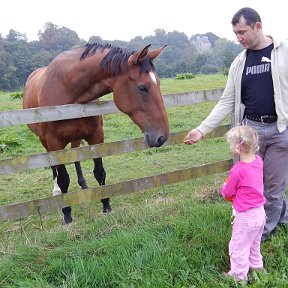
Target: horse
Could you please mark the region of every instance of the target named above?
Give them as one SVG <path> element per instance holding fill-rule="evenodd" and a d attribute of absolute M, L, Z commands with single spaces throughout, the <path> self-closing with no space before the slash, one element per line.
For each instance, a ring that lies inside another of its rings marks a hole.
<path fill-rule="evenodd" d="M 156 72 L 153 60 L 157 58 L 166 46 L 149 51 L 151 44 L 138 51 L 134 51 L 109 44 L 87 43 L 86 45 L 60 53 L 47 66 L 38 68 L 28 76 L 23 93 L 23 109 L 47 106 L 55 106 L 67 104 L 83 104 L 88 103 L 112 92 L 115 105 L 122 113 L 127 114 L 143 133 L 145 141 L 148 147 L 161 147 L 169 137 L 169 126 L 167 114 L 160 89 L 160 80 Z M 78 147 L 81 140 L 85 140 L 89 145 L 104 143 L 103 120 L 101 115 L 99 116 L 87 117 L 68 120 L 54 121 L 28 124 L 29 128 L 36 134 L 47 152 L 65 149 L 70 142 L 73 147 Z M 58 194 L 56 186 L 60 188 L 60 193 L 67 193 L 70 182 L 69 175 L 64 164 L 60 164 L 52 167 L 54 182 L 54 195 Z M 95 158 L 94 163 L 94 175 L 100 186 L 105 184 L 106 174 L 101 158 Z M 88 188 L 81 169 L 80 163 L 75 163 L 79 183 L 82 181 L 83 189 Z M 64 215 L 64 224 L 72 223 L 71 207 L 63 207 L 62 211 Z M 110 212 L 109 197 L 101 200 L 103 204 L 103 212 Z"/>

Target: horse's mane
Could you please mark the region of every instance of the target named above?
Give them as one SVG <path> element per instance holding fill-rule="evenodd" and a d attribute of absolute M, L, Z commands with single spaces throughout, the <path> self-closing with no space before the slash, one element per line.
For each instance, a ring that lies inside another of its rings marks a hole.
<path fill-rule="evenodd" d="M 128 58 L 136 52 L 125 48 L 115 47 L 110 44 L 88 43 L 83 47 L 86 47 L 80 58 L 80 61 L 84 60 L 85 58 L 94 55 L 98 51 L 103 52 L 106 48 L 111 50 L 106 55 L 101 62 L 101 67 L 104 71 L 112 74 L 112 76 L 117 76 L 123 71 L 128 71 Z M 147 73 L 155 70 L 153 63 L 148 57 L 144 57 L 140 64 L 140 69 L 141 73 Z"/>

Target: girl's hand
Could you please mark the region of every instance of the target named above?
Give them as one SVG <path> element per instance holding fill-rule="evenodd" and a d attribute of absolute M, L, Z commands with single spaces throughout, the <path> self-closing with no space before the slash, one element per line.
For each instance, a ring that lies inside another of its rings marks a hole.
<path fill-rule="evenodd" d="M 224 197 L 224 199 L 230 202 L 233 202 L 233 198 L 235 197 Z"/>

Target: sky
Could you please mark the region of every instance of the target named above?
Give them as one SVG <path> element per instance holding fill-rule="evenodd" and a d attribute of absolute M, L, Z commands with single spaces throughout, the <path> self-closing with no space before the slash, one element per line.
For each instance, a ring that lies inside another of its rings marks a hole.
<path fill-rule="evenodd" d="M 242 7 L 251 7 L 258 11 L 262 19 L 263 32 L 282 39 L 288 38 L 288 31 L 286 23 L 287 12 L 285 0 L 197 0 L 147 0 L 143 1 L 131 0 L 52 0 L 3 0 L 1 4 L 0 33 L 5 38 L 10 29 L 26 34 L 28 41 L 39 40 L 38 35 L 39 31 L 43 32 L 45 23 L 51 22 L 60 28 L 65 27 L 76 32 L 80 39 L 88 41 L 91 36 L 99 36 L 104 40 L 118 40 L 129 41 L 138 36 L 144 37 L 154 35 L 156 29 L 162 29 L 168 32 L 176 31 L 185 33 L 189 39 L 192 35 L 212 32 L 221 38 L 236 41 L 236 37 L 232 31 L 231 20 L 234 14 Z"/>

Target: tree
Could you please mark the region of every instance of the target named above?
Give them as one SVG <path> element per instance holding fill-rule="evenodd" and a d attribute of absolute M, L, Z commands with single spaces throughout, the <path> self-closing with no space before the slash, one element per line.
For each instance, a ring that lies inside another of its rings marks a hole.
<path fill-rule="evenodd" d="M 18 32 L 12 29 L 10 31 L 9 29 L 9 34 L 6 36 L 6 40 L 10 42 L 14 42 L 17 41 L 22 40 L 26 42 L 27 42 L 27 38 L 25 33 Z"/>
<path fill-rule="evenodd" d="M 22 87 L 25 82 L 27 78 L 31 71 L 31 63 L 32 53 L 28 45 L 24 44 L 22 40 L 18 41 L 13 41 L 11 42 L 7 41 L 5 47 L 6 52 L 9 52 L 9 60 L 8 64 L 11 61 L 14 68 L 12 69 L 14 74 L 13 75 L 14 79 L 10 79 L 10 82 L 13 83 L 12 87 L 17 86 L 14 88 Z"/>
<path fill-rule="evenodd" d="M 12 58 L 9 53 L 5 51 L 2 49 L 0 49 L 0 90 L 5 91 L 13 90 L 14 89 L 14 85 L 13 81 L 15 80 L 15 77 L 13 77 L 17 69 L 13 64 Z"/>
<path fill-rule="evenodd" d="M 120 40 L 106 41 L 99 36 L 90 36 L 89 43 L 109 43 L 114 46 L 125 48 L 136 51 L 151 43 L 151 49 L 162 47 L 168 44 L 164 51 L 157 58 L 154 64 L 160 77 L 174 77 L 180 73 L 215 73 L 222 70 L 226 67 L 228 69 L 236 55 L 242 50 L 241 46 L 225 39 L 221 38 L 210 32 L 203 34 L 192 35 L 190 39 L 183 33 L 178 31 L 168 32 L 162 29 L 155 29 L 155 35 L 145 37 L 137 36 L 129 42 Z M 75 47 L 84 46 L 87 42 L 80 39 L 75 32 L 65 27 L 61 28 L 51 22 L 47 22 L 44 26 L 43 30 L 38 33 L 39 37 L 39 41 L 27 42 L 26 35 L 11 29 L 6 39 L 0 35 L 0 89 L 12 91 L 21 88 L 25 83 L 30 73 L 34 70 L 40 67 L 47 66 L 53 58 L 63 51 L 75 48 Z"/>
<path fill-rule="evenodd" d="M 216 66 L 214 66 L 210 64 L 205 64 L 201 66 L 200 71 L 201 74 L 215 74 L 219 72 L 219 71 Z"/>
<path fill-rule="evenodd" d="M 225 67 L 229 68 L 236 55 L 239 53 L 243 50 L 242 46 L 226 39 L 224 38 L 220 38 L 222 39 L 218 39 L 215 43 L 215 47 L 213 49 L 213 54 L 216 56 L 213 58 L 219 60 L 217 61 L 219 62 L 214 65 L 218 65 L 221 69 L 221 70 Z"/>
<path fill-rule="evenodd" d="M 215 46 L 215 42 L 219 39 L 221 38 L 219 37 L 213 33 L 212 32 L 208 32 L 208 33 L 203 34 L 208 37 L 208 39 L 212 46 L 213 47 Z"/>
<path fill-rule="evenodd" d="M 65 27 L 60 28 L 56 25 L 50 22 L 47 22 L 44 26 L 44 30 L 43 32 L 39 31 L 38 33 L 39 39 L 40 44 L 45 50 L 52 51 L 52 50 L 57 51 L 57 54 L 63 51 L 68 50 L 74 45 L 78 44 L 81 42 L 79 37 L 78 37 L 77 33 Z"/>
<path fill-rule="evenodd" d="M 100 36 L 91 36 L 88 41 L 90 43 L 100 43 L 98 44 L 104 43 L 104 42 Z"/>

